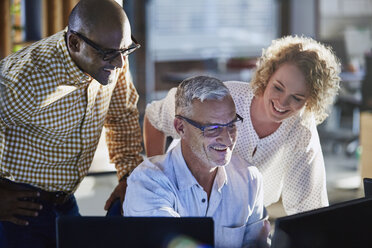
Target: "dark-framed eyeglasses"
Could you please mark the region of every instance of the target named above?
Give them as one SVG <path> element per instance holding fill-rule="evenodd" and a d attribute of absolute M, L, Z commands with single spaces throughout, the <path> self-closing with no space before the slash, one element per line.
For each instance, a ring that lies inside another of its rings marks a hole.
<path fill-rule="evenodd" d="M 111 61 L 121 54 L 122 56 L 126 56 L 132 53 L 136 50 L 140 48 L 141 46 L 132 35 L 131 38 L 133 42 L 129 47 L 130 48 L 120 49 L 113 49 L 105 50 L 103 49 L 97 44 L 85 36 L 73 30 L 69 30 L 71 33 L 76 35 L 93 48 L 101 54 L 104 61 Z"/>
<path fill-rule="evenodd" d="M 179 115 L 175 115 L 175 117 L 184 120 L 193 126 L 201 130 L 202 131 L 204 136 L 207 137 L 216 137 L 220 135 L 226 126 L 227 130 L 230 134 L 234 134 L 237 130 L 237 127 L 243 122 L 243 118 L 240 115 L 236 114 L 236 116 L 231 122 L 224 124 L 214 124 L 202 125 L 199 123 L 183 116 Z"/>

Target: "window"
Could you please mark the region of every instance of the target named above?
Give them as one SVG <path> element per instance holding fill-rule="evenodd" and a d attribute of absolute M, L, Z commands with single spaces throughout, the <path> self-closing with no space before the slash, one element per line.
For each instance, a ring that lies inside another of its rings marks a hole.
<path fill-rule="evenodd" d="M 260 55 L 262 49 L 270 44 L 273 39 L 277 38 L 279 29 L 278 24 L 277 0 L 202 0 L 180 0 L 176 1 L 172 0 L 150 0 L 147 6 L 147 31 L 149 55 L 156 61 L 182 60 L 193 59 L 200 59 L 224 57 L 239 57 L 256 56 Z"/>

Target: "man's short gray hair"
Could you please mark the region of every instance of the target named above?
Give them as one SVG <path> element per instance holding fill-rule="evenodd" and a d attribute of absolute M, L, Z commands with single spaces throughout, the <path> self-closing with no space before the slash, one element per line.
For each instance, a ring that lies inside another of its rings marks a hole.
<path fill-rule="evenodd" d="M 221 100 L 227 96 L 230 96 L 230 93 L 227 87 L 219 79 L 207 76 L 194 76 L 196 77 L 191 77 L 184 80 L 179 84 L 175 97 L 175 110 L 176 114 L 191 115 L 192 111 L 192 100 L 196 99 L 202 102 L 205 100 Z"/>

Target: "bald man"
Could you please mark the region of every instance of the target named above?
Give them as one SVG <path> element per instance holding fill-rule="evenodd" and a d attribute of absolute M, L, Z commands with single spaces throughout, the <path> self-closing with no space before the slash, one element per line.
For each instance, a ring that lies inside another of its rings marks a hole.
<path fill-rule="evenodd" d="M 0 61 L 0 217 L 0 247 L 47 247 L 55 245 L 55 218 L 62 215 L 79 215 L 78 208 L 73 194 L 87 173 L 96 150 L 103 126 L 107 128 L 107 141 L 111 161 L 117 166 L 118 184 L 104 206 L 106 210 L 117 197 L 123 201 L 126 187 L 126 177 L 142 160 L 140 153 L 142 149 L 137 107 L 138 95 L 131 80 L 127 56 L 140 46 L 131 35 L 130 23 L 122 7 L 112 0 L 81 0 L 70 13 L 68 28 L 19 51 Z"/>

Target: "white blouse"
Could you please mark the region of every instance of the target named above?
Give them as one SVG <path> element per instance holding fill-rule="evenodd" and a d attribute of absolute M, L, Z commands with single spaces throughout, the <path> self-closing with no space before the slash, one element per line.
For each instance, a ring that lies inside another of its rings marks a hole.
<path fill-rule="evenodd" d="M 281 196 L 285 212 L 289 215 L 321 207 L 328 206 L 328 200 L 326 186 L 326 180 L 324 162 L 315 120 L 311 121 L 307 126 L 301 123 L 301 115 L 295 115 L 283 121 L 279 128 L 272 134 L 264 138 L 260 139 L 253 127 L 250 116 L 250 106 L 254 95 L 249 83 L 230 81 L 224 83 L 228 87 L 236 105 L 237 113 L 244 118 L 243 125 L 240 126 L 237 143 L 234 151 L 251 164 L 257 167 L 263 176 L 264 201 L 265 207 L 278 201 Z M 172 88 L 164 99 L 150 103 L 146 108 L 146 115 L 153 126 L 167 135 L 175 138 L 179 138 L 173 126 L 173 122 L 175 113 L 175 106 L 174 101 L 176 88 Z M 252 154 L 256 147 L 256 153 Z"/>

